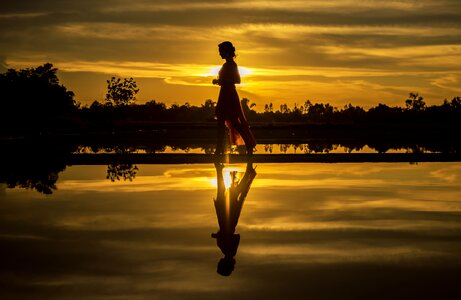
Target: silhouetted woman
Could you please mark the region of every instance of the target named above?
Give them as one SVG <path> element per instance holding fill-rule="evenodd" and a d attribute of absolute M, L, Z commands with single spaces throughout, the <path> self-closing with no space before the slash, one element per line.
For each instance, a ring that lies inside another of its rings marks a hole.
<path fill-rule="evenodd" d="M 234 269 L 235 261 L 234 257 L 236 256 L 240 240 L 240 235 L 235 233 L 236 228 L 244 202 L 253 181 L 256 176 L 255 168 L 253 168 L 252 163 L 248 163 L 243 177 L 239 180 L 237 178 L 237 171 L 231 172 L 231 181 L 229 189 L 225 187 L 223 171 L 224 165 L 221 163 L 215 163 L 217 175 L 217 196 L 214 203 L 219 225 L 219 231 L 210 235 L 217 240 L 217 245 L 225 256 L 218 261 L 217 272 L 224 276 L 229 276 Z"/>
<path fill-rule="evenodd" d="M 220 154 L 224 153 L 224 148 L 225 126 L 229 127 L 230 141 L 232 145 L 241 145 L 245 144 L 248 154 L 252 154 L 256 143 L 255 139 L 251 131 L 242 109 L 239 97 L 236 90 L 235 85 L 240 83 L 240 76 L 237 65 L 234 60 L 235 54 L 235 49 L 231 42 L 226 41 L 218 45 L 221 58 L 226 60 L 219 72 L 218 79 L 214 79 L 213 83 L 221 86 L 215 113 L 218 125 L 217 138 L 217 146 L 216 153 Z"/>

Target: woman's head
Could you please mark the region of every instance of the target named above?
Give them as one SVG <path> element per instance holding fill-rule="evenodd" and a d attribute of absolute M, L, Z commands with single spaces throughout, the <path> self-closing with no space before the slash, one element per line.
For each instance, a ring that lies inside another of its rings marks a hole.
<path fill-rule="evenodd" d="M 234 270 L 236 262 L 235 259 L 231 258 L 226 256 L 226 257 L 220 259 L 217 266 L 217 273 L 223 276 L 230 276 L 231 274 Z"/>
<path fill-rule="evenodd" d="M 231 42 L 230 41 L 227 41 L 223 42 L 218 45 L 219 51 L 220 54 L 222 58 L 232 58 L 236 56 L 235 53 L 235 48 Z"/>

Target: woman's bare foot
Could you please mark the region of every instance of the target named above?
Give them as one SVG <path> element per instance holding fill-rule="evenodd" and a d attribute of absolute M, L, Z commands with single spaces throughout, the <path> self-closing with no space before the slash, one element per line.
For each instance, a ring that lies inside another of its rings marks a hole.
<path fill-rule="evenodd" d="M 225 153 L 224 149 L 216 149 L 214 153 L 214 155 L 221 155 L 225 154 Z"/>

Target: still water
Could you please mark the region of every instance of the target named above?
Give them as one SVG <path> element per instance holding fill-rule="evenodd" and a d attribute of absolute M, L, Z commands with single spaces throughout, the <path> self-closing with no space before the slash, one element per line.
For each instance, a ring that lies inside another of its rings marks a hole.
<path fill-rule="evenodd" d="M 459 279 L 461 275 L 461 163 L 387 164 L 261 164 L 252 166 L 242 165 L 138 165 L 131 177 L 107 176 L 108 166 L 70 166 L 60 173 L 52 194 L 48 195 L 30 189 L 0 187 L 0 245 L 2 253 L 0 272 L 0 295 L 2 299 L 431 299 L 460 299 Z M 228 265 L 227 271 L 219 271 L 219 263 Z"/>

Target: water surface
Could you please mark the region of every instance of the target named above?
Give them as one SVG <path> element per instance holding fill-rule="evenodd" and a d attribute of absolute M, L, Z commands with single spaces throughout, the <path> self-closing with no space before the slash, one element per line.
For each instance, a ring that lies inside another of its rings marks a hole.
<path fill-rule="evenodd" d="M 387 164 L 260 164 L 243 206 L 236 230 L 240 237 L 234 272 L 228 277 L 217 274 L 217 263 L 223 256 L 211 234 L 218 231 L 218 221 L 213 201 L 217 197 L 216 170 L 214 165 L 139 165 L 134 177 L 106 179 L 108 166 L 73 166 L 60 173 L 53 193 L 49 196 L 31 189 L 0 187 L 0 245 L 3 253 L 0 271 L 0 296 L 4 299 L 297 299 L 459 299 L 461 292 L 457 286 L 461 275 L 461 163 Z M 246 165 L 226 165 L 224 171 L 242 176 Z"/>

